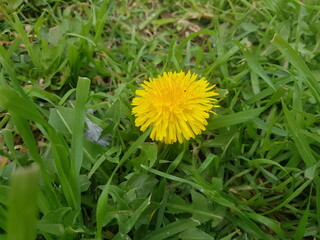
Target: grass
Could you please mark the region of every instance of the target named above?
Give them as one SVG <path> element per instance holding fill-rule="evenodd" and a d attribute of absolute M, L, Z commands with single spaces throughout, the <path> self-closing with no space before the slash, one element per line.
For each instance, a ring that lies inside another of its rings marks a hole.
<path fill-rule="evenodd" d="M 320 6 L 317 0 L 252 1 L 248 0 L 197 1 L 191 0 L 171 1 L 86 1 L 17 0 L 13 1 L 0 1 L 0 230 L 0 239 L 48 239 L 124 239 L 147 240 L 176 239 L 189 240 L 238 239 L 320 239 L 320 180 L 319 175 L 320 135 L 319 38 Z M 195 139 L 179 144 L 167 145 L 149 140 L 149 132 L 142 133 L 135 127 L 130 104 L 139 83 L 164 71 L 181 71 L 194 71 L 219 87 L 219 108 L 216 115 L 210 117 L 206 131 Z M 87 136 L 101 134 L 102 138 L 89 141 Z"/>

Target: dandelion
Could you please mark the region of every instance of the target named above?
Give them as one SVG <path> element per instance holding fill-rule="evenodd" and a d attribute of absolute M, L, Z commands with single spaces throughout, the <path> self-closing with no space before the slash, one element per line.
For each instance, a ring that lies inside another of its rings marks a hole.
<path fill-rule="evenodd" d="M 214 97 L 219 94 L 212 89 L 216 86 L 209 86 L 209 82 L 204 78 L 197 80 L 198 75 L 188 72 L 187 74 L 182 71 L 178 73 L 174 72 L 166 72 L 156 78 L 150 79 L 141 83 L 142 90 L 136 90 L 136 96 L 132 101 L 133 108 L 132 112 L 136 117 L 135 124 L 141 131 L 145 131 L 148 127 L 152 128 L 150 135 L 150 139 L 170 144 L 178 141 L 182 143 L 184 139 L 189 140 L 204 131 L 205 127 L 208 123 L 206 119 L 209 118 L 209 112 L 214 113 L 211 109 L 218 106 Z"/>

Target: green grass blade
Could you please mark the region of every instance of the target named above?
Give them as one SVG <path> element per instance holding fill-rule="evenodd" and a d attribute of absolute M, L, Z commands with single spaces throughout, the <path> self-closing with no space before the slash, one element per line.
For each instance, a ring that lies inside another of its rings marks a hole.
<path fill-rule="evenodd" d="M 21 135 L 24 142 L 30 154 L 36 163 L 39 165 L 44 182 L 46 186 L 44 190 L 48 198 L 50 205 L 46 206 L 49 209 L 53 209 L 61 205 L 59 201 L 56 193 L 54 190 L 52 180 L 49 176 L 46 169 L 45 165 L 38 151 L 36 142 L 27 120 L 16 116 L 15 114 L 11 113 L 11 115 L 18 130 Z"/>
<path fill-rule="evenodd" d="M 312 195 L 312 191 L 311 189 L 309 196 L 309 198 L 308 203 L 301 219 L 298 225 L 294 238 L 294 240 L 299 240 L 303 239 L 304 235 L 305 234 L 308 221 L 310 210 L 310 204 Z"/>
<path fill-rule="evenodd" d="M 316 202 L 316 211 L 319 213 L 320 211 L 320 177 L 318 176 L 315 177 L 316 191 L 316 198 L 315 196 Z M 318 232 L 320 232 L 320 214 L 318 214 L 317 214 Z"/>
<path fill-rule="evenodd" d="M 27 96 L 26 95 L 21 86 L 17 78 L 17 75 L 13 67 L 14 65 L 10 55 L 9 51 L 5 50 L 5 48 L 4 47 L 0 45 L 0 62 L 3 67 L 4 68 L 11 78 L 13 85 L 18 92 L 23 96 Z M 19 43 L 19 41 L 15 40 L 13 46 L 20 44 Z M 4 85 L 5 80 L 3 79 L 1 79 L 0 83 L 2 82 L 1 86 L 2 85 Z M 16 48 L 18 47 L 17 45 Z"/>
<path fill-rule="evenodd" d="M 275 87 L 266 73 L 259 62 L 258 58 L 253 55 L 245 46 L 239 43 L 238 46 L 242 48 L 241 49 L 246 59 L 248 65 L 251 71 L 252 71 L 261 77 L 275 92 Z"/>
<path fill-rule="evenodd" d="M 142 239 L 140 240 L 160 240 L 167 239 L 172 236 L 176 234 L 186 230 L 193 227 L 200 225 L 200 222 L 192 218 L 188 219 L 182 220 L 178 220 L 163 227 L 158 230 L 154 231 L 146 236 Z"/>
<path fill-rule="evenodd" d="M 188 180 L 181 178 L 178 177 L 167 173 L 162 172 L 158 170 L 147 167 L 147 166 L 142 165 L 140 166 L 150 172 L 165 178 L 173 180 L 179 182 L 188 184 L 196 188 L 196 189 L 203 190 L 203 188 L 199 185 L 198 184 Z"/>
<path fill-rule="evenodd" d="M 74 210 L 78 210 L 80 206 L 80 187 L 78 183 L 78 177 L 75 171 L 73 163 L 71 160 L 71 158 L 68 146 L 64 138 L 60 135 L 53 129 L 50 126 L 47 131 L 47 137 L 51 144 L 51 149 L 57 171 L 64 195 L 68 203 L 68 206 L 72 207 Z"/>
<path fill-rule="evenodd" d="M 228 199 L 218 192 L 214 190 L 210 190 L 203 192 L 209 197 L 215 202 L 223 206 L 233 209 L 238 218 L 235 221 L 239 227 L 250 233 L 255 236 L 259 239 L 273 239 L 269 236 L 260 229 L 257 224 L 250 219 L 247 212 L 240 209 L 236 207 L 234 203 L 228 200 Z"/>
<path fill-rule="evenodd" d="M 211 213 L 210 211 L 199 209 L 194 208 L 194 207 L 188 205 L 186 206 L 176 204 L 172 203 L 167 203 L 166 206 L 170 208 L 185 212 L 190 212 L 188 213 L 196 214 L 199 218 L 199 216 L 205 218 L 214 218 L 219 220 L 223 220 L 224 218 L 223 216 Z"/>
<path fill-rule="evenodd" d="M 208 155 L 201 165 L 198 169 L 199 174 L 200 173 L 206 169 L 215 159 L 216 161 L 216 165 L 217 165 L 219 161 L 216 155 L 212 153 L 209 153 Z"/>
<path fill-rule="evenodd" d="M 239 112 L 230 114 L 225 116 L 219 116 L 215 118 L 208 121 L 207 130 L 212 130 L 230 126 L 245 122 L 250 121 L 258 117 L 263 110 L 263 108 L 256 108 L 258 109 L 253 109 Z"/>
<path fill-rule="evenodd" d="M 269 108 L 271 106 L 280 100 L 285 94 L 286 93 L 287 93 L 289 89 L 288 88 L 284 86 L 280 86 L 273 94 L 270 100 L 269 100 L 264 108 L 265 109 Z"/>
<path fill-rule="evenodd" d="M 95 24 L 94 28 L 95 28 L 94 44 L 95 42 L 97 44 L 100 39 L 103 32 L 104 27 L 107 20 L 107 18 L 109 14 L 109 12 L 113 4 L 113 0 L 104 0 L 100 6 L 96 8 L 99 9 L 96 15 L 97 15 L 95 20 L 94 20 L 96 24 Z"/>
<path fill-rule="evenodd" d="M 301 58 L 298 54 L 290 45 L 287 41 L 278 34 L 275 34 L 271 42 L 274 46 L 276 46 L 289 61 L 298 71 L 303 79 L 306 81 L 306 84 L 310 89 L 317 102 L 320 103 L 320 85 L 318 81 L 314 76 L 306 64 Z"/>
<path fill-rule="evenodd" d="M 47 190 L 51 189 L 50 198 L 49 198 L 53 205 L 50 207 L 55 207 L 60 205 L 60 203 L 54 195 L 52 184 L 47 175 L 46 169 L 39 153 L 37 147 L 33 134 L 26 119 L 39 123 L 39 127 L 43 127 L 42 130 L 47 136 L 51 144 L 53 154 L 55 163 L 65 196 L 70 205 L 75 209 L 79 207 L 80 199 L 80 195 L 76 192 L 79 192 L 76 182 L 76 175 L 70 157 L 69 149 L 64 139 L 59 135 L 55 131 L 42 116 L 38 110 L 30 100 L 22 97 L 14 90 L 6 88 L 0 88 L 0 105 L 4 106 L 10 113 L 32 157 L 39 165 L 44 177 L 46 183 L 48 187 Z"/>
<path fill-rule="evenodd" d="M 76 174 L 79 174 L 82 165 L 83 155 L 83 136 L 84 132 L 85 112 L 85 107 L 89 92 L 90 84 L 90 80 L 86 78 L 79 77 L 78 81 L 76 94 L 75 111 L 75 115 L 74 119 L 75 119 L 73 128 L 71 152 L 72 157 L 75 162 L 75 168 Z"/>
<path fill-rule="evenodd" d="M 248 217 L 267 226 L 268 228 L 272 229 L 272 231 L 276 232 L 277 236 L 279 236 L 280 239 L 285 239 L 285 233 L 281 228 L 281 223 L 274 220 L 261 215 L 253 212 L 252 213 L 248 213 Z"/>
<path fill-rule="evenodd" d="M 230 49 L 223 55 L 219 56 L 213 64 L 210 64 L 206 70 L 206 74 L 210 74 L 216 68 L 222 64 L 228 61 L 235 53 L 239 51 L 239 47 L 235 45 Z M 240 41 L 240 43 L 245 43 L 246 41 L 246 39 Z M 190 36 L 192 35 L 191 33 Z"/>
<path fill-rule="evenodd" d="M 16 155 L 16 150 L 14 148 L 14 140 L 12 132 L 8 129 L 4 129 L 0 131 L 2 132 L 1 133 L 3 137 L 4 141 L 4 142 L 9 150 L 14 161 L 16 161 L 19 165 L 18 159 Z"/>
<path fill-rule="evenodd" d="M 259 228 L 255 223 L 248 218 L 245 213 L 238 209 L 235 205 L 225 198 L 220 195 L 217 191 L 205 189 L 206 187 L 207 186 L 202 186 L 198 184 L 185 179 L 180 178 L 170 174 L 164 173 L 160 171 L 153 169 L 150 168 L 146 166 L 142 165 L 141 167 L 155 174 L 165 178 L 173 180 L 179 182 L 188 184 L 192 186 L 196 189 L 200 191 L 204 191 L 204 195 L 205 194 L 215 202 L 223 206 L 233 209 L 242 221 L 247 228 L 248 229 L 253 233 L 258 236 L 259 236 L 263 239 L 269 239 L 265 233 L 261 230 Z"/>
<path fill-rule="evenodd" d="M 169 166 L 167 170 L 167 173 L 170 173 L 174 171 L 181 161 L 184 155 L 185 151 L 181 152 Z"/>
<path fill-rule="evenodd" d="M 18 34 L 18 37 L 20 37 L 25 45 L 28 51 L 34 65 L 35 66 L 39 68 L 41 68 L 41 66 L 39 63 L 39 58 L 36 53 L 34 47 L 34 46 L 30 41 L 27 32 L 26 32 L 22 23 L 18 16 L 17 12 L 15 12 L 11 15 L 10 16 L 7 12 L 6 15 L 8 21 L 12 26 Z M 13 15 L 13 19 L 12 17 Z"/>
<path fill-rule="evenodd" d="M 0 229 L 6 231 L 7 231 L 7 211 L 1 204 L 0 206 Z"/>
<path fill-rule="evenodd" d="M 294 141 L 301 156 L 307 167 L 311 167 L 317 162 L 312 154 L 312 150 L 309 145 L 307 140 L 302 130 L 298 125 L 295 120 L 290 111 L 289 111 L 284 103 L 282 103 L 284 114 L 286 118 L 288 125 Z"/>
<path fill-rule="evenodd" d="M 309 179 L 309 180 L 304 183 L 297 189 L 288 197 L 280 204 L 271 210 L 268 211 L 263 213 L 265 215 L 275 211 L 285 206 L 291 201 L 303 192 L 303 190 L 313 181 Z"/>
<path fill-rule="evenodd" d="M 34 240 L 36 236 L 37 207 L 38 180 L 38 176 L 39 172 L 37 167 L 33 167 L 28 169 L 19 169 L 14 175 L 11 184 L 11 188 L 9 196 L 8 216 L 7 239 L 10 240 Z"/>
<path fill-rule="evenodd" d="M 278 163 L 272 160 L 268 159 L 264 159 L 260 158 L 262 159 L 254 159 L 249 162 L 249 166 L 253 166 L 259 164 L 268 164 L 276 166 L 282 170 L 286 173 L 288 174 L 287 170 L 282 166 Z"/>
<path fill-rule="evenodd" d="M 16 91 L 13 90 L 8 88 L 4 88 L 0 87 L 0 106 L 2 106 L 7 109 L 12 113 L 18 116 L 23 118 L 27 118 L 42 125 L 46 125 L 47 124 L 38 110 L 35 106 L 35 104 L 28 99 L 19 95 Z"/>
<path fill-rule="evenodd" d="M 216 45 L 217 49 L 218 59 L 226 55 L 226 47 L 223 43 L 224 34 L 227 30 L 227 25 L 221 24 L 219 24 L 219 19 L 217 18 L 215 18 L 214 25 L 217 32 L 216 35 L 215 40 L 216 38 Z M 228 67 L 226 61 L 220 64 L 220 70 L 225 79 L 229 77 Z M 212 34 L 213 36 L 215 35 L 213 34 Z"/>
<path fill-rule="evenodd" d="M 229 240 L 234 239 L 233 236 L 240 233 L 240 230 L 238 230 L 234 232 L 229 234 L 226 236 L 220 239 L 223 240 Z"/>
<path fill-rule="evenodd" d="M 11 189 L 7 186 L 3 186 L 5 185 L 0 184 L 0 229 L 5 230 L 3 231 L 7 232 L 7 215 L 8 217 L 7 211 L 7 207 L 9 203 L 8 198 L 8 194 L 10 190 Z"/>

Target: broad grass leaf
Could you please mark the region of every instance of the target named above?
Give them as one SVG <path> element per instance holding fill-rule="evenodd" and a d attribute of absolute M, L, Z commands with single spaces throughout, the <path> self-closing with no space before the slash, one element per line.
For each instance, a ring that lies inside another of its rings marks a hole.
<path fill-rule="evenodd" d="M 198 228 L 191 228 L 179 234 L 179 238 L 181 238 L 181 240 L 214 240 L 214 237 L 211 236 Z"/>
<path fill-rule="evenodd" d="M 151 203 L 150 199 L 152 198 L 148 197 L 133 213 L 129 218 L 124 224 L 119 226 L 119 231 L 113 239 L 115 240 L 119 240 L 123 239 L 123 235 L 127 234 L 133 227 L 134 225 L 137 221 L 140 216 L 146 209 L 150 204 Z"/>
<path fill-rule="evenodd" d="M 74 118 L 75 110 L 72 108 L 62 107 L 58 107 L 56 108 L 52 108 L 50 109 L 49 120 L 49 124 L 57 131 L 64 134 L 72 134 L 72 127 L 74 122 Z"/>
<path fill-rule="evenodd" d="M 140 149 L 141 147 L 141 153 L 139 157 L 139 162 L 145 164 L 149 163 L 149 166 L 152 167 L 156 162 L 158 158 L 158 145 L 153 143 L 145 142 L 147 143 L 142 143 Z"/>
<path fill-rule="evenodd" d="M 202 214 L 202 212 L 209 213 L 211 212 L 210 205 L 206 197 L 200 193 L 193 190 L 191 190 L 192 203 L 190 207 L 191 207 L 191 210 L 199 210 L 193 212 L 193 218 L 199 220 L 201 223 L 209 221 L 211 218 L 211 216 L 209 216 L 206 214 Z"/>
<path fill-rule="evenodd" d="M 37 228 L 42 232 L 49 233 L 58 236 L 62 236 L 65 232 L 64 219 L 69 212 L 71 211 L 71 207 L 61 207 L 44 215 L 37 224 Z"/>
<path fill-rule="evenodd" d="M 134 192 L 136 196 L 136 198 L 140 198 L 142 199 L 147 198 L 148 194 L 149 196 L 155 186 L 158 182 L 158 180 L 153 176 L 148 175 L 143 173 L 139 174 L 137 173 L 133 173 L 127 181 L 125 185 L 126 191 L 134 190 Z"/>

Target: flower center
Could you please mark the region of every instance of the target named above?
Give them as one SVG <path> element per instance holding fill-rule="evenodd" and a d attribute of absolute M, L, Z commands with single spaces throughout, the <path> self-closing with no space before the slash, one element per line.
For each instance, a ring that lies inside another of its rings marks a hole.
<path fill-rule="evenodd" d="M 166 89 L 160 92 L 160 97 L 159 95 L 154 99 L 157 101 L 156 106 L 157 109 L 163 112 L 177 114 L 184 110 L 187 99 L 186 90 L 176 89 L 172 88 L 170 89 Z"/>

